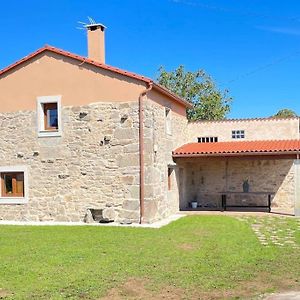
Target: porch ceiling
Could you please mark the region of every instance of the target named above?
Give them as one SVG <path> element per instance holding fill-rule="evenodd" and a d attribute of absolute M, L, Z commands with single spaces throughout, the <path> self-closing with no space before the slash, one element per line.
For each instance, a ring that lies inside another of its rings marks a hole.
<path fill-rule="evenodd" d="M 173 157 L 188 157 L 211 156 L 228 156 L 261 155 L 281 155 L 300 154 L 300 140 L 262 140 L 258 141 L 243 141 L 225 142 L 203 143 L 192 143 L 186 144 L 176 149 L 173 153 Z"/>

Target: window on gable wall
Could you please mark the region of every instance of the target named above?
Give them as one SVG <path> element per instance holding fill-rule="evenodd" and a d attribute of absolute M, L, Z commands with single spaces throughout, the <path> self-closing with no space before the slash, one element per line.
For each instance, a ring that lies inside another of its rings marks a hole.
<path fill-rule="evenodd" d="M 38 135 L 39 137 L 56 136 L 61 136 L 62 131 L 61 124 L 61 96 L 44 96 L 42 97 L 38 97 L 37 102 L 37 111 Z"/>
<path fill-rule="evenodd" d="M 245 137 L 245 131 L 243 130 L 232 130 L 232 139 L 244 139 Z"/>
<path fill-rule="evenodd" d="M 171 113 L 171 109 L 167 107 L 165 109 L 165 122 L 166 134 L 171 135 L 172 135 L 172 126 Z"/>

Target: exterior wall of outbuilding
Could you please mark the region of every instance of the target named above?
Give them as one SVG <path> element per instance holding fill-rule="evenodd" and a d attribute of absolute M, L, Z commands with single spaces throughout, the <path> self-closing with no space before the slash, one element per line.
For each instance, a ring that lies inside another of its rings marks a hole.
<path fill-rule="evenodd" d="M 227 201 L 232 205 L 267 205 L 267 195 L 258 193 L 274 193 L 270 207 L 289 211 L 293 209 L 295 198 L 294 160 L 290 159 L 246 158 L 238 157 L 232 158 L 177 158 L 176 162 L 182 174 L 180 181 L 182 188 L 180 195 L 180 208 L 185 209 L 189 207 L 189 202 L 196 200 L 202 207 L 213 208 L 220 208 L 222 193 L 229 192 Z M 234 195 L 234 192 L 243 192 L 243 183 L 246 179 L 249 183 L 249 193 L 239 194 Z"/>
<path fill-rule="evenodd" d="M 216 121 L 208 121 L 190 122 L 188 125 L 189 142 L 197 142 L 198 137 L 218 137 L 218 142 L 227 141 L 236 141 L 236 139 L 232 139 L 232 130 L 245 130 L 245 138 L 240 140 L 274 140 L 295 139 L 299 139 L 299 118 L 289 118 L 285 119 L 279 118 L 267 118 L 265 119 L 247 119 Z"/>

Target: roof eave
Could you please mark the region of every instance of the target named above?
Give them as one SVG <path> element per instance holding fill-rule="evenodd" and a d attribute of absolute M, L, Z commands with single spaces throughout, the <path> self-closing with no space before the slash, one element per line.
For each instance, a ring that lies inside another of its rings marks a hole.
<path fill-rule="evenodd" d="M 247 152 L 223 153 L 197 153 L 177 154 L 172 153 L 173 158 L 183 158 L 202 157 L 226 157 L 231 156 L 229 157 L 240 156 L 259 156 L 278 155 L 296 155 L 300 154 L 300 148 L 299 151 L 295 150 L 291 151 L 257 151 Z"/>

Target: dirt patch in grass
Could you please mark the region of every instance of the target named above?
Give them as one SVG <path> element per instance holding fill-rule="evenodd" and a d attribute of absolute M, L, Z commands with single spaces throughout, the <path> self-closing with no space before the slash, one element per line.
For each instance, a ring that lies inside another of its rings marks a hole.
<path fill-rule="evenodd" d="M 1 288 L 0 289 L 0 299 L 4 299 L 9 297 L 13 295 L 14 294 L 9 291 Z"/>
<path fill-rule="evenodd" d="M 192 244 L 184 243 L 182 245 L 181 243 L 178 247 L 183 250 L 188 251 L 194 250 L 195 248 Z"/>
<path fill-rule="evenodd" d="M 118 287 L 114 288 L 109 291 L 105 297 L 99 298 L 102 300 L 126 300 L 124 299 L 133 300 L 140 300 L 145 299 L 150 300 L 155 299 L 159 300 L 166 299 L 175 300 L 180 299 L 184 299 L 183 294 L 183 290 L 175 287 L 165 287 L 158 291 L 152 291 L 146 288 L 147 285 L 149 285 L 150 281 L 146 279 L 142 279 L 130 278 L 122 285 Z"/>

